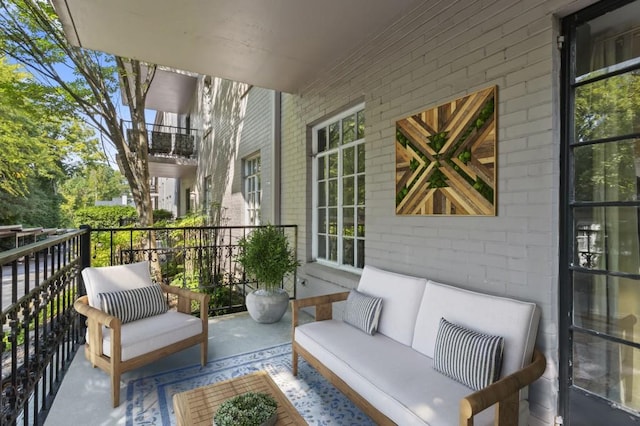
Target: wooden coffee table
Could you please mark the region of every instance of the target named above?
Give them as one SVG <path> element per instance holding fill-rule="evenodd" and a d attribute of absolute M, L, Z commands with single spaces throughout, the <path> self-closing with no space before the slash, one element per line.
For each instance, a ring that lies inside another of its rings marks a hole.
<path fill-rule="evenodd" d="M 304 420 L 266 372 L 259 372 L 179 393 L 173 396 L 173 403 L 177 425 L 182 426 L 212 425 L 214 415 L 218 407 L 225 401 L 237 395 L 249 392 L 262 392 L 270 394 L 276 399 L 278 406 L 278 415 L 276 425 L 307 425 Z"/>

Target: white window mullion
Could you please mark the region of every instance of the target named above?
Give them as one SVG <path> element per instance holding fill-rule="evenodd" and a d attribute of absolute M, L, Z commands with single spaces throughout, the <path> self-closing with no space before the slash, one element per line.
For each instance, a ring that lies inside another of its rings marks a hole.
<path fill-rule="evenodd" d="M 343 214 L 343 176 L 342 172 L 343 160 L 342 137 L 342 119 L 339 122 L 339 129 L 340 135 L 338 153 L 337 151 L 338 163 L 338 191 L 337 214 L 338 227 L 337 232 L 337 255 L 336 257 L 338 266 L 343 264 L 343 260 L 342 256 L 343 252 Z"/>
<path fill-rule="evenodd" d="M 357 197 L 357 166 L 355 162 L 358 146 L 364 147 L 364 133 L 358 130 L 358 113 L 362 114 L 364 110 L 364 105 L 359 105 L 343 113 L 326 120 L 312 128 L 312 150 L 313 154 L 312 169 L 312 216 L 311 220 L 312 232 L 312 256 L 320 263 L 347 269 L 361 269 L 362 265 L 357 263 L 358 251 L 357 216 L 358 212 Z M 322 175 L 325 204 L 320 207 L 319 182 Z M 353 124 L 353 134 L 348 132 L 349 138 L 346 144 L 344 139 L 345 123 Z M 322 213 L 326 216 L 326 225 L 324 229 L 318 229 L 321 222 L 319 208 L 324 209 Z M 354 245 L 353 250 L 349 251 L 349 257 L 345 258 L 345 240 Z M 349 175 L 345 177 L 345 165 L 350 164 L 344 161 L 354 161 L 353 170 L 349 166 Z M 330 250 L 332 238 L 335 238 L 335 258 L 333 258 Z M 353 232 L 345 235 L 345 223 L 350 227 L 353 222 Z M 345 207 L 350 213 L 353 208 L 353 217 L 345 219 L 344 215 Z M 333 157 L 335 161 L 335 175 L 331 176 L 329 171 L 334 170 L 330 164 Z M 335 211 L 334 226 L 331 226 L 331 211 Z M 319 170 L 320 163 L 325 165 L 324 176 Z M 355 157 L 345 160 L 345 152 Z M 325 137 L 324 144 L 319 141 L 319 137 Z M 335 185 L 332 193 L 330 183 Z M 320 244 L 324 244 L 324 254 L 322 250 Z M 334 202 L 330 201 L 333 192 Z M 335 132 L 332 139 L 332 127 Z M 355 197 L 351 200 L 351 191 Z"/>

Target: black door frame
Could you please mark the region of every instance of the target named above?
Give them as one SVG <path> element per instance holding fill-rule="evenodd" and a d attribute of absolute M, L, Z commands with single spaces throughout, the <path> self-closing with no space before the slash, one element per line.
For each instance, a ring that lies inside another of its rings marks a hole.
<path fill-rule="evenodd" d="M 629 423 L 638 424 L 639 418 L 631 416 L 623 410 L 619 409 L 607 399 L 580 391 L 571 385 L 571 366 L 573 342 L 572 326 L 573 300 L 572 274 L 569 266 L 573 257 L 572 243 L 573 239 L 573 221 L 570 208 L 572 167 L 570 147 L 570 142 L 574 136 L 573 103 L 574 105 L 573 88 L 576 52 L 576 28 L 582 24 L 638 0 L 603 0 L 562 19 L 561 80 L 560 88 L 561 116 L 560 180 L 559 283 L 559 415 L 563 417 L 565 425 L 571 424 L 570 396 L 587 403 L 581 405 L 588 406 L 599 412 L 593 418 L 593 424 L 602 424 L 599 419 L 606 419 L 608 424 L 620 425 Z"/>

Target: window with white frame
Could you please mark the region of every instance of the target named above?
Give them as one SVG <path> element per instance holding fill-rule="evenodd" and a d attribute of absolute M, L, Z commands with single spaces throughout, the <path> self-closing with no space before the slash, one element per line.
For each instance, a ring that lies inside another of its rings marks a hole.
<path fill-rule="evenodd" d="M 313 127 L 312 131 L 314 159 L 313 164 L 313 256 L 319 262 L 335 266 L 360 269 L 364 267 L 365 215 L 365 129 L 364 104 L 362 104 Z"/>
<path fill-rule="evenodd" d="M 260 225 L 261 194 L 262 195 L 260 174 L 261 170 L 261 164 L 260 155 L 246 159 L 244 162 L 244 176 L 246 225 Z"/>

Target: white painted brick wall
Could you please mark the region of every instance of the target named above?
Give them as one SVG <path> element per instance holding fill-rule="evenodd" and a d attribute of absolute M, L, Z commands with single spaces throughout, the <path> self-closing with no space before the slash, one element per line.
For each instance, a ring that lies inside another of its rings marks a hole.
<path fill-rule="evenodd" d="M 557 410 L 558 321 L 558 229 L 559 147 L 557 73 L 559 66 L 555 40 L 556 14 L 569 13 L 587 5 L 588 1 L 559 0 L 538 2 L 506 0 L 484 1 L 431 1 L 393 25 L 387 32 L 376 37 L 297 95 L 284 95 L 283 100 L 283 162 L 282 179 L 283 223 L 299 224 L 299 258 L 310 260 L 310 229 L 311 183 L 308 128 L 320 120 L 339 111 L 364 96 L 366 118 L 367 220 L 366 263 L 409 274 L 424 276 L 468 288 L 534 301 L 541 307 L 543 315 L 537 342 L 547 356 L 549 365 L 544 378 L 531 387 L 532 424 L 550 424 Z M 498 217 L 403 217 L 395 215 L 394 171 L 394 122 L 400 118 L 494 84 L 498 84 Z M 311 263 L 300 271 L 317 281 L 319 266 Z M 322 270 L 322 283 L 330 281 L 331 271 Z M 309 284 L 304 294 L 316 294 Z"/>
<path fill-rule="evenodd" d="M 243 180 L 243 160 L 258 153 L 261 158 L 261 175 L 263 187 L 262 210 L 261 216 L 264 222 L 273 222 L 272 197 L 272 163 L 274 91 L 254 87 L 250 87 L 246 84 L 215 78 L 212 84 L 212 97 L 210 101 L 204 98 L 202 80 L 199 84 L 197 95 L 198 111 L 210 111 L 210 114 L 198 114 L 200 120 L 211 120 L 211 132 L 205 134 L 200 148 L 198 175 L 199 203 L 204 201 L 203 183 L 206 176 L 213 175 L 213 200 L 222 206 L 222 225 L 246 225 Z M 205 123 L 197 124 L 206 131 Z M 203 105 L 210 102 L 208 109 Z"/>

